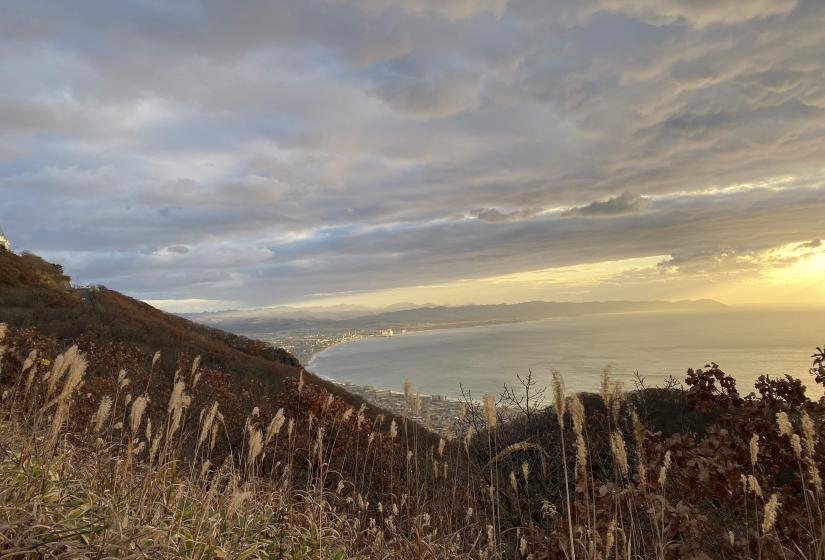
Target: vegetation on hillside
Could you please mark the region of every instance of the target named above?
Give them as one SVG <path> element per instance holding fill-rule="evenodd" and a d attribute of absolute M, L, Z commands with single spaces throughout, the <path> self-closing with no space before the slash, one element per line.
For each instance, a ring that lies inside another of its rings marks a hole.
<path fill-rule="evenodd" d="M 232 427 L 214 377 L 198 363 L 179 363 L 166 399 L 159 403 L 129 371 L 113 368 L 103 381 L 88 377 L 88 357 L 74 345 L 56 356 L 37 350 L 39 341 L 30 331 L 2 331 L 0 424 L 0 554 L 22 557 L 278 558 L 825 558 L 821 470 L 825 454 L 821 434 L 824 401 L 811 401 L 798 380 L 759 378 L 756 394 L 740 395 L 733 380 L 714 365 L 687 373 L 687 391 L 675 387 L 625 392 L 606 375 L 601 395 L 565 395 L 561 377 L 553 378 L 554 405 L 541 409 L 510 390 L 507 398 L 524 406 L 524 415 L 502 414 L 493 395 L 470 405 L 457 421 L 455 439 L 441 441 L 402 418 L 385 417 L 353 405 L 303 377 L 282 384 L 283 405 L 273 413 L 251 408 Z M 825 384 L 822 350 L 815 355 L 812 373 Z M 143 356 L 150 378 L 159 364 L 159 355 Z M 417 405 L 411 387 L 407 387 L 411 414 Z"/>
<path fill-rule="evenodd" d="M 294 357 L 282 349 L 275 349 L 266 343 L 200 325 L 157 309 L 147 304 L 103 287 L 73 288 L 61 267 L 30 254 L 18 255 L 8 251 L 0 251 L 0 320 L 15 328 L 15 336 L 22 348 L 36 349 L 42 356 L 54 356 L 75 343 L 87 358 L 87 387 L 91 397 L 79 411 L 80 415 L 90 415 L 94 399 L 113 389 L 112 371 L 128 370 L 133 383 L 151 397 L 150 411 L 160 413 L 172 387 L 175 373 L 182 365 L 200 355 L 205 384 L 198 399 L 219 398 L 232 427 L 242 423 L 244 415 L 255 406 L 268 413 L 277 409 L 288 396 L 280 390 L 286 380 L 297 380 L 303 369 Z M 362 401 L 345 393 L 335 386 L 304 372 L 305 377 L 358 407 Z M 161 359 L 151 371 L 144 357 L 160 351 Z M 242 429 L 232 433 L 234 439 L 242 438 Z"/>
<path fill-rule="evenodd" d="M 547 377 L 553 396 L 551 407 L 540 404 L 542 389 L 531 374 L 499 395 L 467 400 L 450 439 L 444 440 L 406 418 L 420 413 L 411 383 L 405 386 L 409 415 L 391 416 L 304 372 L 288 354 L 251 340 L 199 326 L 107 289 L 76 291 L 58 267 L 33 256 L 0 252 L 0 320 L 9 323 L 0 327 L 0 558 L 72 557 L 215 558 L 576 558 L 580 559 L 749 558 L 825 559 L 825 515 L 822 511 L 825 401 L 793 378 L 759 378 L 754 393 L 744 395 L 716 364 L 687 372 L 684 390 L 679 382 L 627 392 L 605 374 L 600 394 L 566 395 L 561 376 Z M 825 385 L 825 355 L 818 349 L 810 372 L 818 385 Z"/>

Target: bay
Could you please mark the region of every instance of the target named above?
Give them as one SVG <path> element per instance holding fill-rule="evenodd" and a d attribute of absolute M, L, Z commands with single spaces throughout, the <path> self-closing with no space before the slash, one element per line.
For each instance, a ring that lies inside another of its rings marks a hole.
<path fill-rule="evenodd" d="M 384 389 L 401 390 L 405 379 L 410 379 L 419 393 L 459 397 L 462 386 L 477 395 L 499 391 L 504 383 L 516 383 L 515 374 L 531 370 L 542 386 L 548 384 L 553 369 L 563 374 L 567 391 L 592 391 L 598 389 L 604 367 L 610 366 L 612 377 L 632 389 L 635 371 L 645 378 L 648 386 L 660 384 L 669 375 L 683 380 L 687 367 L 701 367 L 712 361 L 735 377 L 742 392 L 753 390 L 753 383 L 760 374 L 779 375 L 789 373 L 802 379 L 809 388 L 809 394 L 821 395 L 808 372 L 815 347 L 825 343 L 825 327 L 820 310 L 732 309 L 718 312 L 670 312 L 607 314 L 558 318 L 522 323 L 412 332 L 392 337 L 372 337 L 329 348 L 315 355 L 307 367 L 316 374 L 335 380 Z"/>

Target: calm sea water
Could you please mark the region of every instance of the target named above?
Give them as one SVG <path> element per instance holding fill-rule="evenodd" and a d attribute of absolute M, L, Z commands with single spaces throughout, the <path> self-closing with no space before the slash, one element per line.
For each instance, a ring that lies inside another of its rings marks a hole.
<path fill-rule="evenodd" d="M 692 312 L 623 314 L 551 319 L 527 323 L 415 332 L 389 338 L 370 338 L 330 348 L 316 355 L 307 367 L 316 374 L 336 380 L 400 391 L 407 377 L 419 393 L 460 396 L 460 384 L 478 394 L 498 391 L 504 383 L 515 382 L 515 374 L 532 370 L 540 382 L 547 383 L 554 368 L 562 373 L 569 391 L 596 390 L 599 385 L 603 368 L 610 364 L 615 379 L 623 380 L 628 388 L 633 388 L 633 372 L 638 371 L 653 386 L 671 374 L 681 379 L 688 367 L 701 367 L 712 360 L 737 378 L 740 391 L 749 392 L 759 374 L 789 374 L 804 379 L 810 394 L 821 395 L 808 373 L 814 348 L 825 343 L 825 324 L 822 311 L 754 310 L 728 310 L 711 313 Z"/>

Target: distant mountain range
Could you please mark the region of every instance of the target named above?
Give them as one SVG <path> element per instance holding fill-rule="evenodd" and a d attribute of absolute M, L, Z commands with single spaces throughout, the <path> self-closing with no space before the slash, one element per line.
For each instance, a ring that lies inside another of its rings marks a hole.
<path fill-rule="evenodd" d="M 709 311 L 725 309 L 725 305 L 713 300 L 685 300 L 675 302 L 655 301 L 550 302 L 538 301 L 510 304 L 447 306 L 420 306 L 403 309 L 374 310 L 354 308 L 339 309 L 312 308 L 305 311 L 299 308 L 266 308 L 249 310 L 191 314 L 186 316 L 195 321 L 235 332 L 272 333 L 307 328 L 337 327 L 363 330 L 378 329 L 415 329 L 442 328 L 528 321 L 557 317 L 566 317 L 610 313 L 677 311 Z"/>
<path fill-rule="evenodd" d="M 353 319 L 391 311 L 399 311 L 427 307 L 436 307 L 432 304 L 417 304 L 406 302 L 400 302 L 389 306 L 377 308 L 360 305 L 308 306 L 304 307 L 288 306 L 276 306 L 248 309 L 237 309 L 212 312 L 184 313 L 179 315 L 201 322 L 224 321 L 239 319 L 246 320 L 282 318 L 315 319 L 329 320 L 344 319 Z"/>

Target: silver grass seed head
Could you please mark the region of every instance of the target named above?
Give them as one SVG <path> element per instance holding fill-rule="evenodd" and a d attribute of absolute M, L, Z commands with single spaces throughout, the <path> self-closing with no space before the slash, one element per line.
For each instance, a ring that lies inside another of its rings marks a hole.
<path fill-rule="evenodd" d="M 819 468 L 815 460 L 810 456 L 808 456 L 806 462 L 808 466 L 808 471 L 809 479 L 815 490 L 816 490 L 817 496 L 821 496 L 823 492 L 823 483 L 822 479 L 820 475 Z"/>
<path fill-rule="evenodd" d="M 254 465 L 261 453 L 263 448 L 263 435 L 259 429 L 255 428 L 250 434 L 248 445 L 247 462 L 250 466 Z"/>
<path fill-rule="evenodd" d="M 763 534 L 769 533 L 774 527 L 776 520 L 778 511 L 781 505 L 778 493 L 773 493 L 766 504 L 764 509 L 764 513 L 762 525 L 762 530 Z"/>
<path fill-rule="evenodd" d="M 268 426 L 266 431 L 265 444 L 268 444 L 274 437 L 278 435 L 284 424 L 285 420 L 285 416 L 282 407 L 276 413 L 270 422 Z"/>
<path fill-rule="evenodd" d="M 94 434 L 99 434 L 103 426 L 108 419 L 110 415 L 112 407 L 112 399 L 108 396 L 104 396 L 101 400 L 99 405 L 91 420 Z"/>
<path fill-rule="evenodd" d="M 205 415 L 198 438 L 198 446 L 202 445 L 208 436 L 218 413 L 218 403 L 216 400 L 210 407 Z"/>
<path fill-rule="evenodd" d="M 555 369 L 552 373 L 552 381 L 555 409 L 555 410 L 560 428 L 564 426 L 565 403 L 566 404 L 564 395 L 565 393 L 564 385 L 562 376 Z"/>
<path fill-rule="evenodd" d="M 139 428 L 146 409 L 149 403 L 149 399 L 147 395 L 140 395 L 133 403 L 130 412 L 130 426 L 133 437 L 137 434 Z"/>
<path fill-rule="evenodd" d="M 574 393 L 568 400 L 568 407 L 573 424 L 573 428 L 576 434 L 582 434 L 583 432 L 585 417 L 585 409 L 578 395 Z"/>
<path fill-rule="evenodd" d="M 624 440 L 621 431 L 617 429 L 611 435 L 611 450 L 617 465 L 624 476 L 627 476 L 628 472 L 628 462 L 626 448 Z"/>
<path fill-rule="evenodd" d="M 490 429 L 495 428 L 497 423 L 496 404 L 494 394 L 488 393 L 484 395 L 483 403 L 486 423 L 489 430 Z"/>
<path fill-rule="evenodd" d="M 763 493 L 760 485 L 757 479 L 752 475 L 747 475 L 747 480 L 748 490 L 759 497 L 763 497 Z"/>
<path fill-rule="evenodd" d="M 227 516 L 232 517 L 252 495 L 252 493 L 247 483 L 243 487 L 239 488 L 235 486 L 231 495 L 227 509 Z"/>
<path fill-rule="evenodd" d="M 782 411 L 776 414 L 776 420 L 778 428 L 780 435 L 786 436 L 790 436 L 793 430 L 791 423 L 786 412 Z"/>
<path fill-rule="evenodd" d="M 800 417 L 800 421 L 804 438 L 804 445 L 809 455 L 813 455 L 816 444 L 818 439 L 814 423 L 806 411 L 802 411 Z"/>
<path fill-rule="evenodd" d="M 611 367 L 612 366 L 608 365 L 603 368 L 602 376 L 601 391 L 601 396 L 605 406 L 609 411 L 611 408 L 611 402 L 612 392 L 610 388 L 610 379 Z"/>
<path fill-rule="evenodd" d="M 21 371 L 21 373 L 25 373 L 35 362 L 38 353 L 37 349 L 33 349 L 28 355 L 23 364 Z"/>
<path fill-rule="evenodd" d="M 658 482 L 660 486 L 664 486 L 666 482 L 667 478 L 668 471 L 671 465 L 671 451 L 667 450 L 665 454 L 664 459 L 659 471 Z"/>
<path fill-rule="evenodd" d="M 797 459 L 801 459 L 802 453 L 802 448 L 801 439 L 799 435 L 795 433 L 791 435 L 791 446 Z"/>
<path fill-rule="evenodd" d="M 751 438 L 749 444 L 749 450 L 751 465 L 755 466 L 758 460 L 759 446 L 759 438 L 758 434 L 754 433 Z"/>
<path fill-rule="evenodd" d="M 185 383 L 182 379 L 175 382 L 168 404 L 167 409 L 170 413 L 176 410 L 188 407 L 191 402 L 191 397 L 185 393 Z"/>

